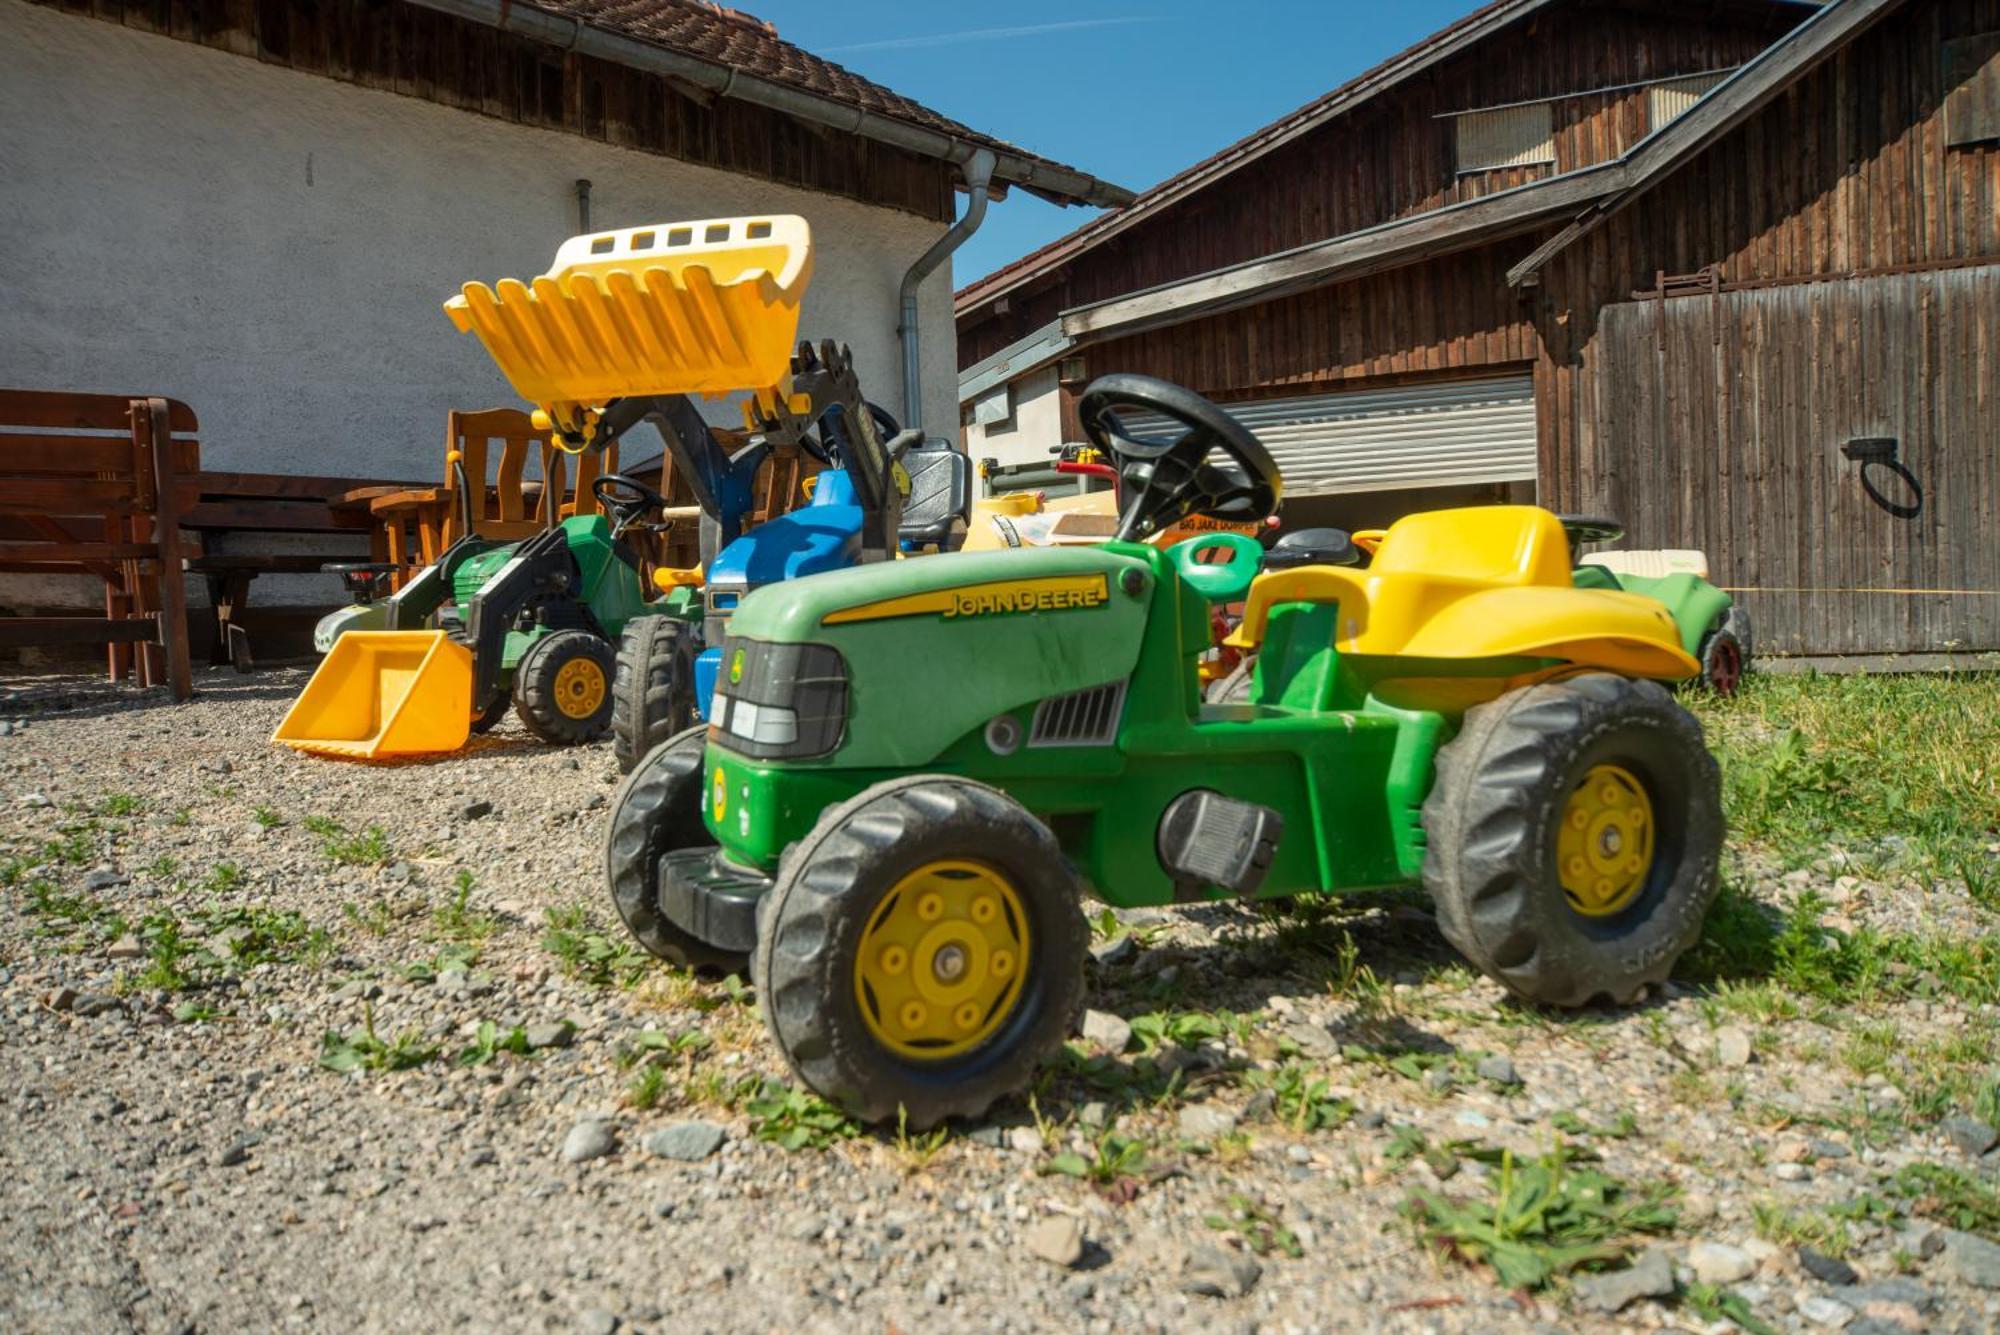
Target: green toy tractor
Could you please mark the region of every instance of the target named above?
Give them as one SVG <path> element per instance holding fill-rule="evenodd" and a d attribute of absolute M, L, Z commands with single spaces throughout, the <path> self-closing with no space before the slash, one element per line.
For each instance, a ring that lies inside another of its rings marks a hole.
<path fill-rule="evenodd" d="M 619 789 L 607 842 L 607 886 L 626 924 L 650 951 L 686 966 L 750 970 L 772 1036 L 803 1083 L 864 1119 L 974 1117 L 1027 1082 L 1069 1034 L 1083 995 L 1086 891 L 1120 907 L 1425 885 L 1451 944 L 1520 999 L 1559 1007 L 1628 1001 L 1662 979 L 1696 937 L 1715 888 L 1722 830 L 1718 771 L 1696 722 L 1660 684 L 1694 673 L 1669 612 L 1655 599 L 1573 584 L 1568 542 L 1555 515 L 1530 506 L 1414 514 L 1391 529 L 1368 569 L 1312 564 L 1257 575 L 1254 562 L 1201 563 L 1206 536 L 1161 552 L 1141 540 L 1192 513 L 1232 522 L 1261 520 L 1277 506 L 1279 474 L 1253 435 L 1197 394 L 1144 376 L 1097 380 L 1079 403 L 1085 430 L 1122 470 L 1124 505 L 1115 539 L 1098 547 L 1030 549 L 885 563 L 773 585 L 748 597 L 731 620 L 709 729 L 685 732 L 652 750 Z M 1257 656 L 1247 701 L 1205 704 L 1197 681 L 1214 605 L 1245 602 L 1236 646 Z M 1158 415 L 1181 429 L 1172 439 L 1135 437 L 1120 413 Z"/>

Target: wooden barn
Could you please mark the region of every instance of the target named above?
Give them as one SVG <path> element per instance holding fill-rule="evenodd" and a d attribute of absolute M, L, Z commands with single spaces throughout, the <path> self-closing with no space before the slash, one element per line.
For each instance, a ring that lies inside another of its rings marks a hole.
<path fill-rule="evenodd" d="M 1223 400 L 1272 448 L 1287 473 L 1286 523 L 1374 524 L 1438 502 L 1515 498 L 1623 519 L 1633 545 L 1700 547 L 1757 618 L 1760 652 L 1807 656 L 2000 650 L 2000 0 L 1839 0 L 1822 8 L 1745 1 L 1501 0 L 1112 213 L 958 293 L 962 422 L 973 455 L 1016 461 L 1078 436 L 1074 400 L 1089 378 L 1111 370 L 1145 370 Z"/>

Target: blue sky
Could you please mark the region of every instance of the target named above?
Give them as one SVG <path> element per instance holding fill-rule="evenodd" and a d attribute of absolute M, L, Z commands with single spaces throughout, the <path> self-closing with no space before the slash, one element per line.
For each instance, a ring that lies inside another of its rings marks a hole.
<path fill-rule="evenodd" d="M 905 0 L 738 0 L 742 7 L 775 24 L 781 36 L 981 130 L 1132 189 L 1141 190 L 1304 103 L 1470 11 L 1481 0 L 1086 0 L 1015 0 L 1003 6 L 911 5 Z M 954 258 L 954 278 L 959 286 L 1088 221 L 1092 210 L 1058 208 L 1017 190 L 989 212 L 986 223 Z"/>

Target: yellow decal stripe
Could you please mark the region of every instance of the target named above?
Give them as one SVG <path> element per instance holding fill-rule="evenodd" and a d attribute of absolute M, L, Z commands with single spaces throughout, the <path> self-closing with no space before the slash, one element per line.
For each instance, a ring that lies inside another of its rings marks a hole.
<path fill-rule="evenodd" d="M 1066 610 L 1098 606 L 1108 600 L 1108 576 L 1100 574 L 994 582 L 908 595 L 835 611 L 822 618 L 823 626 L 929 614 L 950 618 Z"/>

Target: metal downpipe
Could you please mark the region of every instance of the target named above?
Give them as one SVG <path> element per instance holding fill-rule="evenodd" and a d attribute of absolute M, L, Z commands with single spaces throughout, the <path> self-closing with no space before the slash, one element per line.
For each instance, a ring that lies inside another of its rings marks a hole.
<path fill-rule="evenodd" d="M 907 429 L 922 429 L 918 290 L 922 282 L 980 227 L 989 202 L 990 187 L 997 160 L 992 152 L 982 148 L 974 152 L 960 167 L 969 195 L 965 212 L 906 272 L 900 284 L 900 322 L 898 331 L 903 357 L 904 411 L 901 424 Z"/>

